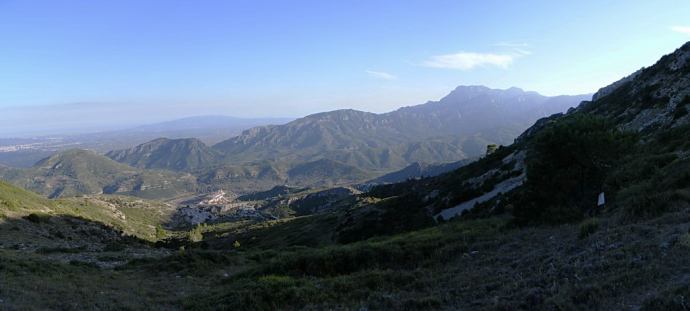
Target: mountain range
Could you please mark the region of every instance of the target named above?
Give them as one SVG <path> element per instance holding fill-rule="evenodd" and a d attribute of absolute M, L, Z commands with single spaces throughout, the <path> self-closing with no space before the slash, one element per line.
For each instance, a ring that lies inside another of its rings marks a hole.
<path fill-rule="evenodd" d="M 563 111 L 592 96 L 587 95 L 548 97 L 516 88 L 498 90 L 480 86 L 461 86 L 439 101 L 399 109 L 390 113 L 378 114 L 352 110 L 340 110 L 315 114 L 280 125 L 259 126 L 246 130 L 240 135 L 209 147 L 198 138 L 159 138 L 128 149 L 109 151 L 103 156 L 76 149 L 53 155 L 24 170 L 0 167 L 0 178 L 51 197 L 96 193 L 117 193 L 160 199 L 184 198 L 221 189 L 240 194 L 267 189 L 284 184 L 301 187 L 352 184 L 364 182 L 384 173 L 393 173 L 373 183 L 399 181 L 400 176 L 434 175 L 459 166 L 454 164 L 440 165 L 428 170 L 420 169 L 428 163 L 450 163 L 484 154 L 488 144 L 510 144 L 521 131 L 538 118 L 555 111 Z M 222 117 L 203 117 L 186 119 L 140 128 L 129 132 L 188 130 L 196 124 L 203 129 L 223 126 L 230 121 L 233 127 L 243 122 L 239 119 Z M 414 163 L 421 163 L 418 172 L 395 173 Z M 257 120 L 244 120 L 250 123 Z"/>
<path fill-rule="evenodd" d="M 208 144 L 214 144 L 223 140 L 232 135 L 239 135 L 243 130 L 254 126 L 274 124 L 283 124 L 293 120 L 289 118 L 240 118 L 228 116 L 211 115 L 186 118 L 158 123 L 139 126 L 133 128 L 85 133 L 69 133 L 19 138 L 0 138 L 0 165 L 21 168 L 28 168 L 32 166 L 38 161 L 53 154 L 75 148 L 88 149 L 100 154 L 106 153 L 112 150 L 128 148 L 162 137 L 176 139 L 194 137 Z"/>
<path fill-rule="evenodd" d="M 437 163 L 457 161 L 466 158 L 481 155 L 488 144 L 509 144 L 521 132 L 539 118 L 576 106 L 582 101 L 590 99 L 589 95 L 547 97 L 534 92 L 526 92 L 518 88 L 503 90 L 492 89 L 482 86 L 460 86 L 439 101 L 416 106 L 402 108 L 392 112 L 381 114 L 352 110 L 340 110 L 310 115 L 282 125 L 261 126 L 245 130 L 242 134 L 210 146 L 221 153 L 215 153 L 204 145 L 175 141 L 179 145 L 174 154 L 170 151 L 172 140 L 164 144 L 158 139 L 129 149 L 108 152 L 106 156 L 122 163 L 142 168 L 157 168 L 188 171 L 220 164 L 240 165 L 266 160 L 281 162 L 310 161 L 326 158 L 368 170 L 390 172 L 402 168 L 415 162 Z M 204 157 L 204 161 L 181 161 L 180 158 Z"/>
<path fill-rule="evenodd" d="M 537 120 L 509 145 L 488 149 L 483 157 L 439 175 L 374 186 L 363 193 L 347 188 L 324 190 L 277 186 L 208 209 L 180 207 L 122 196 L 92 195 L 49 200 L 0 181 L 0 276 L 9 289 L 0 292 L 2 305 L 18 309 L 122 308 L 271 310 L 275 309 L 508 310 L 688 310 L 690 285 L 688 264 L 690 194 L 690 42 L 650 66 L 605 88 L 575 107 Z M 265 177 L 267 181 L 289 178 L 334 178 L 345 173 L 358 174 L 357 168 L 325 157 L 314 161 L 276 162 L 258 159 L 245 166 L 222 165 L 199 169 L 210 179 L 227 182 L 239 177 Z M 39 178 L 118 175 L 121 170 L 170 173 L 188 177 L 190 173 L 137 169 L 85 150 L 73 150 L 41 161 L 29 171 L 42 175 L 21 176 L 24 171 L 2 168 L 27 183 Z M 271 131 L 300 128 L 291 125 L 264 128 L 265 133 L 247 137 L 251 150 L 258 150 L 261 143 L 284 148 L 296 146 L 251 137 L 273 137 Z M 292 209 L 284 218 L 266 217 L 261 204 L 269 202 L 274 211 Z M 326 139 L 309 139 L 309 132 L 298 132 L 302 142 L 317 142 L 316 146 L 339 145 Z M 409 166 L 391 179 L 426 171 L 422 164 Z M 188 219 L 207 213 L 195 226 L 175 220 Z M 329 122 L 322 114 L 314 119 Z M 361 118 L 376 118 L 363 113 Z"/>

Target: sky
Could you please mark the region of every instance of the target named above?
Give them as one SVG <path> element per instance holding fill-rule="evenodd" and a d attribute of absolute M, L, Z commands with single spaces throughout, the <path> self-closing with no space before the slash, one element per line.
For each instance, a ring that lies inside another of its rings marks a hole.
<path fill-rule="evenodd" d="M 0 137 L 42 129 L 78 127 L 85 128 L 120 127 L 198 115 L 220 114 L 241 117 L 299 117 L 318 112 L 349 108 L 379 113 L 442 98 L 459 85 L 481 85 L 504 89 L 513 86 L 551 96 L 591 93 L 645 66 L 649 66 L 690 39 L 690 1 L 459 1 L 355 1 L 286 1 L 132 0 L 102 1 L 0 0 Z"/>

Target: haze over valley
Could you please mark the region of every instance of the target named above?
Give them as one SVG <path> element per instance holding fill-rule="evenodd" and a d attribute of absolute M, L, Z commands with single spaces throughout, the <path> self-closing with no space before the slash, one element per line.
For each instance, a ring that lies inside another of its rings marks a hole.
<path fill-rule="evenodd" d="M 0 186 L 0 310 L 688 310 L 690 232 L 690 29 L 686 14 L 690 6 L 676 2 L 481 3 L 452 1 L 339 3 L 307 1 L 246 3 L 215 1 L 168 3 L 145 1 L 92 2 L 78 0 L 59 3 L 0 2 Z"/>

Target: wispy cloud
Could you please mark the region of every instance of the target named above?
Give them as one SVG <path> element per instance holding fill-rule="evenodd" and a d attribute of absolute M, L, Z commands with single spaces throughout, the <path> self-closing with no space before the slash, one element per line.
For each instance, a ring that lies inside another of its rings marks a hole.
<path fill-rule="evenodd" d="M 527 55 L 532 54 L 532 52 L 522 49 L 518 48 L 513 48 L 514 51 L 518 53 L 523 55 Z"/>
<path fill-rule="evenodd" d="M 398 78 L 397 76 L 387 73 L 383 72 L 371 71 L 366 71 L 369 75 L 370 76 L 374 78 L 392 80 L 397 80 Z"/>
<path fill-rule="evenodd" d="M 674 26 L 669 28 L 675 31 L 680 32 L 685 34 L 690 35 L 690 27 L 686 27 Z"/>
<path fill-rule="evenodd" d="M 495 66 L 505 68 L 517 58 L 527 53 L 505 53 L 499 54 L 487 53 L 459 52 L 461 53 L 445 55 L 433 56 L 432 55 L 431 60 L 423 62 L 421 65 L 427 67 L 463 70 L 470 70 L 476 67 L 483 66 Z"/>

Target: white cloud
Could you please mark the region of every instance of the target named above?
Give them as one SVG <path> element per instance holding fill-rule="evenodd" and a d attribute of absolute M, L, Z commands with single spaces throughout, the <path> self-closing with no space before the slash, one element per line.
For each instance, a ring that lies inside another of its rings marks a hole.
<path fill-rule="evenodd" d="M 527 55 L 532 54 L 532 52 L 522 49 L 518 48 L 513 48 L 514 51 L 520 54 Z"/>
<path fill-rule="evenodd" d="M 391 80 L 397 80 L 398 78 L 397 76 L 387 73 L 383 72 L 371 71 L 366 71 L 371 77 L 375 78 Z"/>
<path fill-rule="evenodd" d="M 690 35 L 690 27 L 684 27 L 674 26 L 669 28 L 675 31 L 680 32 L 685 34 Z"/>
<path fill-rule="evenodd" d="M 479 66 L 485 66 L 487 65 L 505 68 L 517 58 L 521 56 L 521 54 L 515 53 L 499 54 L 466 52 L 459 52 L 461 53 L 446 55 L 432 56 L 432 60 L 424 62 L 420 65 L 435 68 L 443 68 L 463 70 L 469 70 Z"/>

